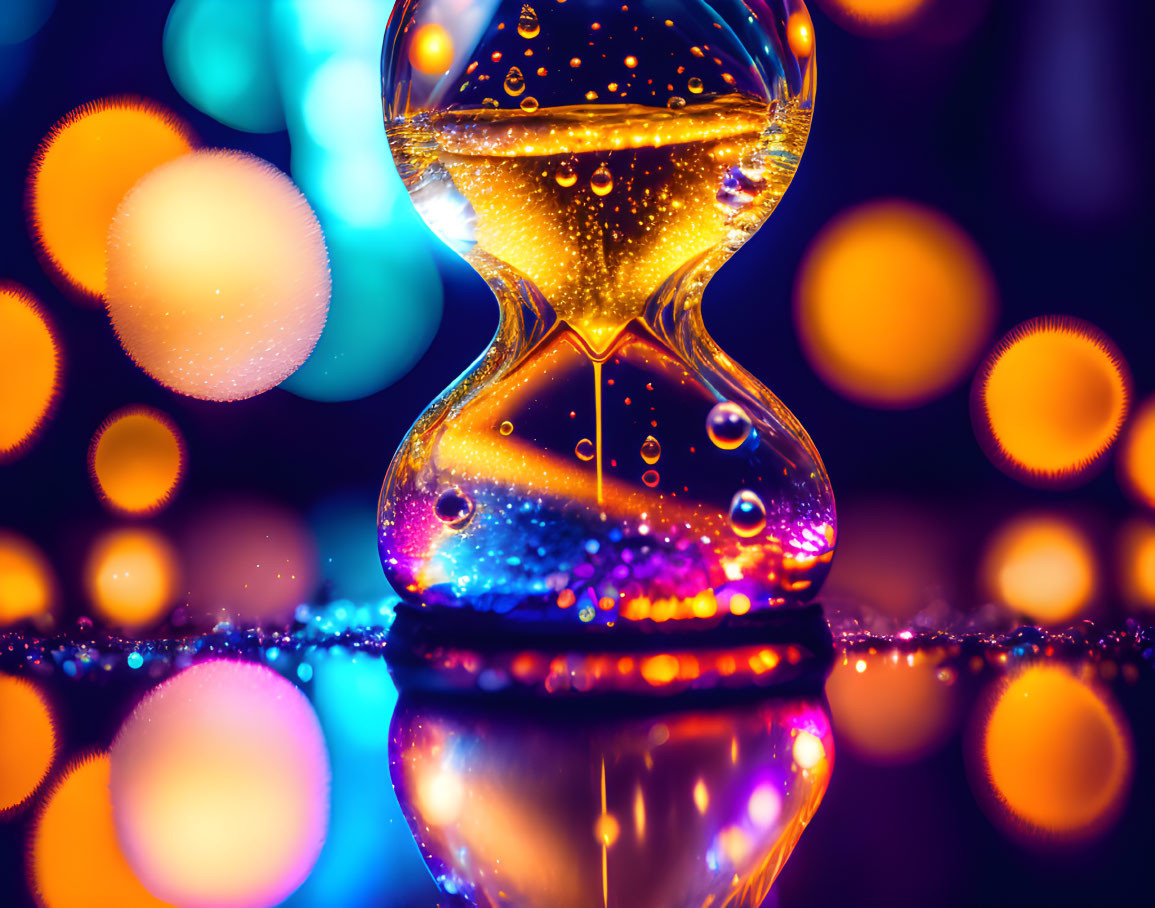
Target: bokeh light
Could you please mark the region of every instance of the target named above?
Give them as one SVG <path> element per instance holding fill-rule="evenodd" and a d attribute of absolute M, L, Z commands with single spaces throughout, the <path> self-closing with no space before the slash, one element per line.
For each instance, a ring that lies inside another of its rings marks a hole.
<path fill-rule="evenodd" d="M 152 894 L 185 908 L 262 908 L 280 903 L 304 881 L 322 849 L 328 824 L 330 767 L 318 718 L 302 692 L 272 670 L 247 662 L 211 661 L 189 668 L 151 691 L 123 724 L 112 746 L 110 788 L 116 825 L 128 862 Z"/>
<path fill-rule="evenodd" d="M 178 591 L 179 571 L 177 556 L 169 542 L 155 530 L 140 528 L 124 528 L 108 531 L 95 542 L 89 554 L 85 572 L 85 578 L 88 595 L 97 614 L 111 624 L 128 629 L 140 628 L 158 621 L 173 603 Z"/>
<path fill-rule="evenodd" d="M 29 39 L 41 29 L 51 15 L 56 5 L 55 0 L 5 0 L 0 5 L 0 46 L 19 44 Z"/>
<path fill-rule="evenodd" d="M 113 326 L 124 349 L 145 372 L 170 389 L 198 398 L 224 401 L 252 397 L 280 383 L 308 357 L 321 333 L 328 308 L 330 285 L 325 243 L 318 222 L 305 199 L 285 175 L 261 159 L 239 152 L 212 150 L 193 153 L 157 168 L 134 187 L 118 207 L 109 236 L 107 303 Z"/>
<path fill-rule="evenodd" d="M 1118 466 L 1121 483 L 1135 501 L 1155 509 L 1155 396 L 1147 398 L 1132 417 L 1121 445 Z"/>
<path fill-rule="evenodd" d="M 853 654 L 836 664 L 827 683 L 826 690 L 840 742 L 862 759 L 874 764 L 897 765 L 915 762 L 942 746 L 954 729 L 957 713 L 953 690 L 939 678 L 939 658 L 921 650 L 909 657 L 897 653 Z"/>
<path fill-rule="evenodd" d="M 420 26 L 415 34 L 409 49 L 409 60 L 419 72 L 429 75 L 440 75 L 448 70 L 454 58 L 453 40 L 445 27 L 438 23 L 431 22 Z"/>
<path fill-rule="evenodd" d="M 244 624 L 282 624 L 290 620 L 297 605 L 310 601 L 316 589 L 317 549 L 310 532 L 298 515 L 278 505 L 249 501 L 230 501 L 211 506 L 190 522 L 183 547 L 189 590 L 188 604 L 193 613 L 213 623 L 222 619 Z"/>
<path fill-rule="evenodd" d="M 24 804 L 46 778 L 56 753 L 57 741 L 54 716 L 47 701 L 37 687 L 25 679 L 0 674 L 0 818 L 7 812 Z"/>
<path fill-rule="evenodd" d="M 1120 530 L 1117 547 L 1119 576 L 1119 587 L 1125 602 L 1133 608 L 1155 609 L 1155 521 L 1145 517 L 1136 517 L 1126 523 Z"/>
<path fill-rule="evenodd" d="M 982 765 L 998 805 L 1007 812 L 1007 828 L 1045 837 L 1083 838 L 1101 830 L 1113 820 L 1130 785 L 1132 748 L 1128 726 L 1107 693 L 1084 682 L 1069 669 L 1058 665 L 1034 665 L 1003 684 L 982 729 Z"/>
<path fill-rule="evenodd" d="M 852 32 L 866 36 L 887 36 L 910 25 L 923 11 L 929 0 L 820 0 L 820 4 L 825 12 L 842 27 Z"/>
<path fill-rule="evenodd" d="M 170 500 L 184 472 L 184 440 L 176 426 L 167 415 L 147 407 L 129 407 L 112 414 L 95 433 L 89 448 L 89 467 L 96 488 L 102 499 L 115 510 L 135 514 L 149 513 L 160 509 Z"/>
<path fill-rule="evenodd" d="M 29 865 L 32 886 L 43 908 L 161 908 L 165 904 L 149 894 L 128 865 L 117 841 L 109 790 L 110 762 L 107 753 L 96 753 L 75 761 L 55 784 L 35 822 L 32 832 Z"/>
<path fill-rule="evenodd" d="M 972 398 L 972 415 L 976 433 L 990 459 L 1008 474 L 1038 485 L 1068 485 L 1087 477 L 1114 442 L 1127 415 L 1130 381 L 1129 370 L 1115 345 L 1096 328 L 1075 318 L 1049 316 L 1030 320 L 1005 335 L 977 373 Z"/>
<path fill-rule="evenodd" d="M 91 102 L 73 111 L 56 124 L 41 145 L 29 174 L 28 205 L 33 236 L 50 266 L 76 289 L 92 298 L 101 298 L 106 290 L 106 243 L 110 223 L 122 198 L 135 183 L 158 166 L 188 153 L 196 143 L 187 125 L 174 114 L 154 102 L 126 97 Z"/>
<path fill-rule="evenodd" d="M 41 551 L 25 537 L 0 528 L 0 628 L 25 619 L 42 619 L 50 616 L 56 598 L 56 584 L 51 566 Z"/>
<path fill-rule="evenodd" d="M 0 463 L 19 454 L 44 424 L 59 390 L 61 359 L 57 340 L 38 303 L 24 291 L 12 284 L 0 283 Z"/>
<path fill-rule="evenodd" d="M 165 64 L 173 83 L 184 98 L 204 113 L 233 128 L 258 133 L 278 131 L 285 127 L 269 31 L 269 7 L 263 0 L 176 0 L 166 21 L 163 43 Z"/>
<path fill-rule="evenodd" d="M 944 393 L 966 376 L 988 340 L 995 311 L 995 288 L 983 255 L 965 233 L 940 213 L 904 200 L 873 201 L 844 213 L 828 224 L 813 242 L 800 269 L 795 293 L 795 320 L 808 360 L 826 383 L 848 398 L 878 407 L 912 407 Z"/>
<path fill-rule="evenodd" d="M 305 398 L 326 401 L 353 400 L 378 392 L 408 372 L 431 344 L 442 313 L 442 284 L 429 249 L 430 235 L 413 210 L 391 157 L 382 123 L 380 66 L 382 38 L 393 0 L 333 0 L 322 8 L 309 0 L 285 0 L 272 8 L 273 31 L 291 141 L 293 175 L 317 212 L 325 232 L 332 268 L 333 292 L 328 321 L 312 356 L 282 387 Z"/>
<path fill-rule="evenodd" d="M 994 600 L 1041 624 L 1056 624 L 1068 621 L 1081 613 L 1093 599 L 1097 588 L 1099 574 L 1095 550 L 1088 534 L 1073 520 L 1051 514 L 1024 514 L 1013 518 L 1000 527 L 987 544 L 981 569 L 986 591 Z"/>

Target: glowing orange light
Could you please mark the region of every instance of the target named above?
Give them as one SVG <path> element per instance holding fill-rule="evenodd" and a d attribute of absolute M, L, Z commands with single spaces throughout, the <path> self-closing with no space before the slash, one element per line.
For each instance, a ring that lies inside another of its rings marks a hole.
<path fill-rule="evenodd" d="M 106 242 L 111 221 L 121 199 L 135 183 L 159 165 L 189 152 L 196 143 L 187 125 L 167 109 L 139 98 L 113 98 L 89 103 L 73 111 L 56 124 L 41 145 L 29 175 L 29 207 L 32 232 L 48 261 L 70 284 L 91 297 L 102 297 L 106 289 Z"/>
<path fill-rule="evenodd" d="M 956 712 L 951 689 L 937 678 L 937 661 L 920 654 L 909 665 L 905 659 L 895 662 L 888 654 L 878 653 L 836 664 L 828 681 L 826 689 L 840 743 L 845 742 L 858 756 L 873 764 L 892 765 L 914 762 L 941 746 L 953 729 Z"/>
<path fill-rule="evenodd" d="M 1127 523 L 1120 533 L 1118 549 L 1119 553 L 1120 585 L 1125 600 L 1132 607 L 1155 608 L 1155 523 L 1146 518 L 1136 518 Z"/>
<path fill-rule="evenodd" d="M 1066 317 L 1044 317 L 1025 322 L 1002 339 L 977 375 L 972 400 L 972 410 L 977 434 L 992 461 L 1007 473 L 1040 484 L 1068 484 L 1086 476 L 1112 445 L 1127 415 L 1130 381 L 1127 366 L 1111 341 L 1090 324 Z"/>
<path fill-rule="evenodd" d="M 698 778 L 693 787 L 692 795 L 695 806 L 699 813 L 704 814 L 708 808 L 709 804 L 709 793 L 703 778 Z"/>
<path fill-rule="evenodd" d="M 987 719 L 982 740 L 982 756 L 987 779 L 1003 808 L 1030 830 L 1054 835 L 1083 837 L 1100 830 L 1112 820 L 1125 795 L 1131 777 L 1131 745 L 1129 728 L 1106 693 L 1086 684 L 1065 667 L 1038 664 L 1004 684 Z"/>
<path fill-rule="evenodd" d="M 824 228 L 810 248 L 800 270 L 795 294 L 795 321 L 811 365 L 829 385 L 846 397 L 879 407 L 911 407 L 946 392 L 966 375 L 989 337 L 995 307 L 995 289 L 982 254 L 962 230 L 939 213 L 900 199 L 872 202 L 842 214 Z"/>
<path fill-rule="evenodd" d="M 792 53 L 798 58 L 804 58 L 809 57 L 813 50 L 813 26 L 808 12 L 804 9 L 800 9 L 790 15 L 786 26 L 788 42 Z"/>
<path fill-rule="evenodd" d="M 37 302 L 23 290 L 11 284 L 0 283 L 0 463 L 21 452 L 43 425 L 59 389 L 60 353 L 54 334 Z"/>
<path fill-rule="evenodd" d="M 453 42 L 449 33 L 441 24 L 429 23 L 419 27 L 414 35 L 409 50 L 409 58 L 412 65 L 419 71 L 428 75 L 439 75 L 446 72 L 452 64 L 454 56 Z"/>
<path fill-rule="evenodd" d="M 54 718 L 47 702 L 37 687 L 22 678 L 0 675 L 0 783 L 0 815 L 23 804 L 36 790 L 46 777 L 55 756 L 57 742 Z"/>
<path fill-rule="evenodd" d="M 1089 602 L 1096 588 L 1098 571 L 1094 549 L 1086 533 L 1072 521 L 1051 514 L 1019 516 L 1005 524 L 989 542 L 984 558 L 982 572 L 987 591 L 996 600 L 1036 621 L 1047 624 L 1066 621 L 1077 615 Z"/>
<path fill-rule="evenodd" d="M 0 628 L 21 620 L 46 616 L 50 613 L 55 597 L 55 583 L 52 570 L 47 560 L 37 547 L 23 537 L 0 529 Z"/>
<path fill-rule="evenodd" d="M 219 660 L 195 664 L 148 693 L 121 727 L 111 747 L 111 770 L 108 782 L 120 842 L 130 866 L 152 894 L 175 905 L 220 908 L 254 908 L 281 904 L 308 876 L 326 839 L 329 815 L 330 762 L 317 716 L 301 691 L 271 669 L 250 663 Z"/>
<path fill-rule="evenodd" d="M 1155 396 L 1147 399 L 1133 416 L 1121 446 L 1119 461 L 1119 470 L 1123 484 L 1135 500 L 1149 507 L 1155 508 Z"/>
<path fill-rule="evenodd" d="M 446 826 L 454 822 L 459 816 L 464 805 L 466 794 L 465 787 L 460 775 L 454 771 L 443 769 L 435 769 L 419 777 L 416 793 L 417 802 L 424 818 L 432 825 Z"/>
<path fill-rule="evenodd" d="M 111 415 L 101 426 L 93 437 L 89 451 L 90 472 L 102 498 L 116 510 L 136 514 L 157 511 L 168 502 L 180 480 L 184 470 L 184 442 L 174 423 L 164 414 L 146 407 L 124 408 Z"/>
<path fill-rule="evenodd" d="M 41 904 L 47 908 L 83 908 L 94 904 L 95 894 L 99 893 L 99 903 L 124 908 L 161 908 L 165 904 L 149 894 L 128 865 L 117 841 L 109 790 L 109 756 L 101 752 L 76 761 L 56 784 L 37 819 L 32 833 L 29 860 L 32 884 Z"/>
<path fill-rule="evenodd" d="M 644 659 L 641 664 L 641 672 L 646 681 L 651 685 L 658 686 L 670 683 L 678 676 L 679 666 L 678 659 L 670 654 L 660 654 Z"/>
<path fill-rule="evenodd" d="M 620 825 L 613 814 L 605 813 L 600 815 L 595 823 L 595 839 L 606 847 L 612 847 L 618 840 L 620 833 Z"/>
<path fill-rule="evenodd" d="M 285 174 L 259 158 L 239 152 L 206 149 L 159 166 L 136 184 L 120 203 L 108 231 L 107 309 L 121 346 L 146 373 L 169 389 L 206 400 L 238 400 L 264 392 L 292 374 L 312 352 L 326 320 L 331 287 L 326 248 L 318 221 L 302 194 Z"/>
<path fill-rule="evenodd" d="M 825 758 L 825 749 L 820 738 L 810 732 L 800 731 L 796 736 L 793 747 L 793 755 L 795 763 L 804 770 L 812 769 Z"/>
<path fill-rule="evenodd" d="M 109 531 L 94 544 L 86 568 L 86 583 L 90 598 L 97 613 L 110 623 L 130 629 L 140 628 L 157 621 L 172 604 L 177 591 L 178 575 L 177 557 L 171 546 L 163 536 L 153 530 L 130 528 Z"/>
<path fill-rule="evenodd" d="M 926 5 L 928 0 L 822 0 L 823 9 L 845 29 L 859 34 L 880 36 L 890 34 L 916 19 Z"/>

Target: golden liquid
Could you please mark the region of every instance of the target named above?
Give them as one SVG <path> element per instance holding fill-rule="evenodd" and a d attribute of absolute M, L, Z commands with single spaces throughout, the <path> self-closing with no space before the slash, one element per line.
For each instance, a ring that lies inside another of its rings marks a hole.
<path fill-rule="evenodd" d="M 419 114 L 390 128 L 390 143 L 410 191 L 431 180 L 448 180 L 473 208 L 475 245 L 465 256 L 483 276 L 498 276 L 510 267 L 533 283 L 563 320 L 597 353 L 606 350 L 627 321 L 640 315 L 660 285 L 682 266 L 714 250 L 724 253 L 707 268 L 712 271 L 767 219 L 791 179 L 808 132 L 810 112 L 735 94 L 678 109 L 619 104 L 540 108 L 535 111 L 486 109 Z M 420 191 L 413 194 L 421 210 Z"/>

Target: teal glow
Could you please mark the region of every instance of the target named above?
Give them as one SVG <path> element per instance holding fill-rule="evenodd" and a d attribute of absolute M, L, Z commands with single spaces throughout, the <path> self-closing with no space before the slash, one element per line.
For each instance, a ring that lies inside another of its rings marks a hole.
<path fill-rule="evenodd" d="M 351 655 L 337 649 L 314 654 L 311 696 L 324 732 L 332 766 L 331 815 L 327 840 L 312 874 L 285 905 L 291 908 L 370 908 L 396 908 L 437 903 L 439 897 L 400 809 L 390 781 L 388 753 L 390 719 L 398 697 L 383 660 L 363 654 Z"/>
<path fill-rule="evenodd" d="M 302 397 L 320 401 L 354 400 L 373 394 L 396 381 L 412 368 L 433 340 L 442 312 L 442 286 L 429 247 L 430 235 L 412 211 L 388 148 L 382 118 L 379 69 L 382 40 L 392 0 L 280 0 L 272 5 L 272 33 L 292 150 L 291 174 L 318 214 L 328 243 L 333 289 L 327 325 L 310 359 L 281 386 Z"/>
<path fill-rule="evenodd" d="M 313 508 L 308 515 L 308 523 L 315 539 L 318 558 L 318 576 L 325 585 L 328 596 L 346 599 L 358 604 L 376 603 L 394 594 L 383 575 L 377 545 L 377 495 L 375 489 L 366 489 L 362 492 L 347 492 L 329 497 Z"/>
<path fill-rule="evenodd" d="M 269 31 L 270 8 L 268 0 L 177 0 L 170 11 L 165 27 L 163 44 L 165 63 L 174 85 L 184 98 L 204 113 L 233 128 L 256 133 L 274 132 L 285 128 L 285 123 Z"/>
<path fill-rule="evenodd" d="M 45 24 L 55 8 L 56 0 L 0 0 L 0 45 L 20 44 L 35 35 Z"/>

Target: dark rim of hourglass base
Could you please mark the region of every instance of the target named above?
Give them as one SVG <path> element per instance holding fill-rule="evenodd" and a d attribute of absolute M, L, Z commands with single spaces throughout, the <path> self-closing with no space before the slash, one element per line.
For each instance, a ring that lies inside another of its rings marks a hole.
<path fill-rule="evenodd" d="M 669 627 L 676 622 L 636 626 L 620 624 L 612 628 L 560 630 L 521 625 L 500 615 L 398 604 L 384 652 L 398 688 L 457 695 L 583 699 L 635 697 L 650 703 L 657 699 L 695 699 L 804 692 L 820 689 L 834 659 L 833 639 L 819 603 L 810 604 L 739 616 L 727 615 L 705 627 Z"/>

